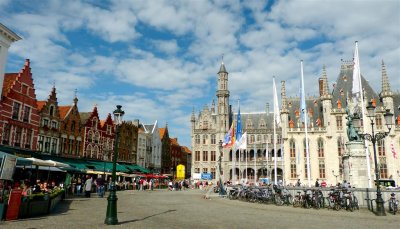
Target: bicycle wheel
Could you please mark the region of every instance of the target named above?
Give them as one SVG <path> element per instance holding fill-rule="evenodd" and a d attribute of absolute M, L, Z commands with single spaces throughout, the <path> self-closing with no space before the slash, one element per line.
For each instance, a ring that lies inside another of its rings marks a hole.
<path fill-rule="evenodd" d="M 334 205 L 334 209 L 337 211 L 339 211 L 341 207 L 340 204 L 341 203 L 335 202 Z"/>

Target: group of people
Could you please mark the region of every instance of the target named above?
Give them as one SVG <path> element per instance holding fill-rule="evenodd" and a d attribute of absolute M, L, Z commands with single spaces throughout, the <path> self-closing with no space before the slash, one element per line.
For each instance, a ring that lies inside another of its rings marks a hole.
<path fill-rule="evenodd" d="M 179 191 L 184 190 L 190 187 L 189 186 L 189 185 L 187 181 L 186 180 L 182 180 L 178 181 L 177 180 L 173 181 L 172 180 L 168 182 L 168 190 L 171 191 Z"/>

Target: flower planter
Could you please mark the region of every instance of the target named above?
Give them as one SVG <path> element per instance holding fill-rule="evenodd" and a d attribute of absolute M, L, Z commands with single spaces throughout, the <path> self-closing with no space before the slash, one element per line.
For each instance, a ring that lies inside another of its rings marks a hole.
<path fill-rule="evenodd" d="M 50 200 L 48 199 L 46 200 L 35 200 L 29 201 L 29 208 L 28 206 L 29 217 L 33 217 L 42 215 L 50 213 L 49 212 L 49 204 Z"/>
<path fill-rule="evenodd" d="M 49 213 L 52 212 L 55 207 L 62 199 L 62 194 L 59 195 L 55 197 L 50 200 L 49 209 Z"/>

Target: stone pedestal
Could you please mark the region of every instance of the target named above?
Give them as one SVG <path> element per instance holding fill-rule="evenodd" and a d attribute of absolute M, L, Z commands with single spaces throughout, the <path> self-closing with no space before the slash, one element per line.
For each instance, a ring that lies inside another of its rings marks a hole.
<path fill-rule="evenodd" d="M 363 142 L 359 141 L 352 141 L 345 144 L 347 149 L 343 156 L 343 179 L 350 183 L 351 187 L 362 188 L 368 188 L 368 179 L 367 162 L 365 154 L 365 148 Z"/>

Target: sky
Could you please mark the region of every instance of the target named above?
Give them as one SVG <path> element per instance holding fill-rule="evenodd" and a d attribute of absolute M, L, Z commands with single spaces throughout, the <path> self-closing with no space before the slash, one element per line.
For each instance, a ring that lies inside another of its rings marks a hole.
<path fill-rule="evenodd" d="M 318 95 L 318 79 L 325 64 L 329 81 L 333 83 L 339 75 L 341 60 L 352 60 L 356 41 L 358 41 L 361 73 L 378 93 L 381 89 L 381 62 L 384 60 L 393 91 L 400 91 L 400 1 L 396 0 L 305 0 L 301 1 L 179 0 L 170 1 L 162 0 L 68 0 L 0 0 L 0 22 L 23 38 L 10 47 L 5 72 L 18 72 L 23 66 L 25 59 L 30 59 L 37 99 L 46 100 L 54 84 L 60 105 L 71 104 L 77 89 L 78 105 L 80 112 L 91 111 L 96 104 L 101 118 L 105 119 L 107 114 L 112 112 L 119 103 L 125 112 L 124 120 L 138 119 L 146 125 L 158 121 L 159 128 L 168 125 L 170 137 L 177 137 L 180 144 L 191 148 L 190 119 L 193 108 L 196 114 L 215 99 L 217 75 L 222 59 L 229 74 L 230 103 L 236 112 L 239 98 L 242 112 L 265 111 L 266 102 L 272 104 L 272 76 L 276 77 L 276 82 L 286 81 L 287 96 L 299 96 L 300 59 L 304 62 L 305 91 L 308 96 Z"/>

